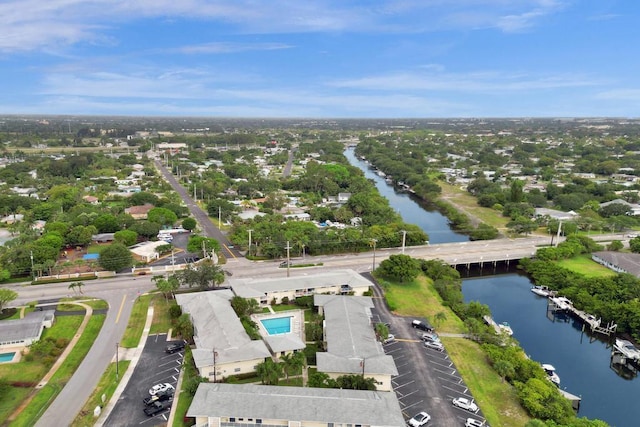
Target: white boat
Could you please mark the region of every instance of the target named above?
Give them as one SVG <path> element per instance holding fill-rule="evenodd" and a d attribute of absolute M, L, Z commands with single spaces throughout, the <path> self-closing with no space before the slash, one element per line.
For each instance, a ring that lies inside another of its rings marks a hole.
<path fill-rule="evenodd" d="M 507 335 L 511 336 L 513 335 L 513 331 L 508 322 L 502 322 L 502 323 L 498 325 L 501 331 L 502 331 L 508 334 Z"/>
<path fill-rule="evenodd" d="M 551 297 L 549 298 L 551 302 L 555 305 L 557 310 L 568 310 L 572 308 L 573 304 L 568 298 L 560 296 L 561 297 Z"/>
<path fill-rule="evenodd" d="M 540 364 L 547 375 L 547 379 L 549 380 L 557 386 L 561 385 L 560 384 L 560 379 L 556 372 L 555 373 L 556 370 L 554 366 L 549 364 Z"/>
<path fill-rule="evenodd" d="M 630 341 L 622 339 L 616 338 L 615 343 L 613 347 L 629 359 L 640 360 L 640 350 L 635 347 Z"/>
<path fill-rule="evenodd" d="M 531 292 L 539 296 L 545 297 L 549 297 L 551 293 L 551 292 L 547 286 L 535 286 L 531 288 Z"/>

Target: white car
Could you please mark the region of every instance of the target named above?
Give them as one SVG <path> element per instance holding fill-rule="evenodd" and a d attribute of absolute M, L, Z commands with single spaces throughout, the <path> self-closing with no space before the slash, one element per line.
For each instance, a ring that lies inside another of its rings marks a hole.
<path fill-rule="evenodd" d="M 439 342 L 440 340 L 438 335 L 434 333 L 423 333 L 421 337 L 422 340 L 425 341 Z"/>
<path fill-rule="evenodd" d="M 441 342 L 433 341 L 424 341 L 424 345 L 425 347 L 439 351 L 443 351 L 444 349 L 444 347 Z"/>
<path fill-rule="evenodd" d="M 387 344 L 395 342 L 395 336 L 392 334 L 388 334 L 387 338 L 383 341 L 383 344 Z"/>
<path fill-rule="evenodd" d="M 431 418 L 429 414 L 428 413 L 423 411 L 419 413 L 412 418 L 408 421 L 409 426 L 414 427 L 419 427 L 424 426 L 429 422 Z"/>
<path fill-rule="evenodd" d="M 453 405 L 460 408 L 468 411 L 475 412 L 478 410 L 478 406 L 472 401 L 466 398 L 454 398 L 452 401 Z"/>
<path fill-rule="evenodd" d="M 161 383 L 155 385 L 149 389 L 149 393 L 151 396 L 155 396 L 156 394 L 160 392 L 171 391 L 175 391 L 174 386 L 168 383 Z"/>
<path fill-rule="evenodd" d="M 473 418 L 467 418 L 466 422 L 465 423 L 465 427 L 489 427 L 489 426 L 485 424 L 485 421 L 481 421 Z"/>

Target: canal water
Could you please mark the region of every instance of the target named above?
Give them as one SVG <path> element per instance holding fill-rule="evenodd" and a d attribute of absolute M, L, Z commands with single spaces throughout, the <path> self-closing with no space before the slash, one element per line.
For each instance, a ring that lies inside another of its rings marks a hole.
<path fill-rule="evenodd" d="M 428 234 L 430 243 L 439 243 L 460 242 L 469 241 L 469 237 L 463 234 L 457 233 L 450 229 L 448 220 L 434 208 L 421 201 L 408 192 L 396 192 L 393 185 L 386 183 L 385 179 L 379 176 L 373 169 L 369 168 L 369 164 L 356 157 L 353 149 L 348 149 L 344 153 L 350 163 L 363 171 L 366 178 L 373 180 L 380 194 L 387 198 L 391 206 L 402 215 L 403 220 L 407 223 L 417 225 Z"/>
<path fill-rule="evenodd" d="M 524 350 L 533 360 L 554 365 L 561 380 L 561 388 L 582 398 L 579 416 L 603 420 L 615 427 L 630 427 L 640 425 L 640 405 L 636 403 L 640 393 L 640 380 L 630 373 L 610 364 L 611 347 L 607 343 L 593 338 L 581 331 L 582 325 L 570 318 L 557 318 L 547 311 L 547 300 L 530 292 L 532 283 L 527 276 L 514 273 L 495 274 L 489 269 L 484 269 L 482 277 L 465 277 L 462 284 L 465 301 L 478 301 L 489 306 L 496 322 L 509 322 L 514 332 L 514 336 Z M 401 214 L 405 222 L 418 225 L 428 234 L 432 243 L 441 243 L 467 241 L 467 237 L 450 230 L 447 219 L 436 210 L 427 209 L 408 193 L 396 193 L 391 185 L 369 168 L 367 163 L 355 157 L 350 148 L 344 153 L 351 164 L 360 168 L 366 176 L 374 181 L 380 193 L 389 199 L 390 205 Z"/>

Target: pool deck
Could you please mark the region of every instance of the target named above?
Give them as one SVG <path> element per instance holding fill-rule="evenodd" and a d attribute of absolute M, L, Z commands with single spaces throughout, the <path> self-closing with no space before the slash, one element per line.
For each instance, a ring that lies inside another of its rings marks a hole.
<path fill-rule="evenodd" d="M 293 309 L 291 310 L 267 313 L 252 314 L 251 318 L 258 325 L 258 329 L 260 334 L 267 343 L 271 342 L 274 340 L 284 339 L 288 336 L 294 335 L 303 343 L 305 342 L 304 321 L 304 311 L 299 309 Z M 291 329 L 289 333 L 270 335 L 262 323 L 261 320 L 276 318 L 281 318 L 284 317 L 291 317 Z"/>

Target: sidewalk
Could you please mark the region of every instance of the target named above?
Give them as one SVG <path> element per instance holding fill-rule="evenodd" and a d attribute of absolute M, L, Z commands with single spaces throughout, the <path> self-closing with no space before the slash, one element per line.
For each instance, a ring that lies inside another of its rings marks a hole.
<path fill-rule="evenodd" d="M 8 421 L 14 420 L 28 405 L 36 395 L 39 390 L 44 387 L 55 374 L 71 352 L 82 335 L 92 315 L 93 311 L 92 307 L 81 302 L 66 301 L 65 304 L 73 304 L 81 306 L 85 309 L 85 315 L 81 324 L 76 333 L 60 356 L 31 393 L 13 413 L 9 416 Z M 21 313 L 21 318 L 24 313 L 24 308 Z"/>
<path fill-rule="evenodd" d="M 148 309 L 147 316 L 143 332 L 138 345 L 136 348 L 119 348 L 119 360 L 130 360 L 131 362 L 120 380 L 118 385 L 112 396 L 105 407 L 103 409 L 94 426 L 97 427 L 102 427 L 108 418 L 111 412 L 114 408 L 133 373 L 147 340 L 153 318 L 154 309 L 151 305 Z"/>

